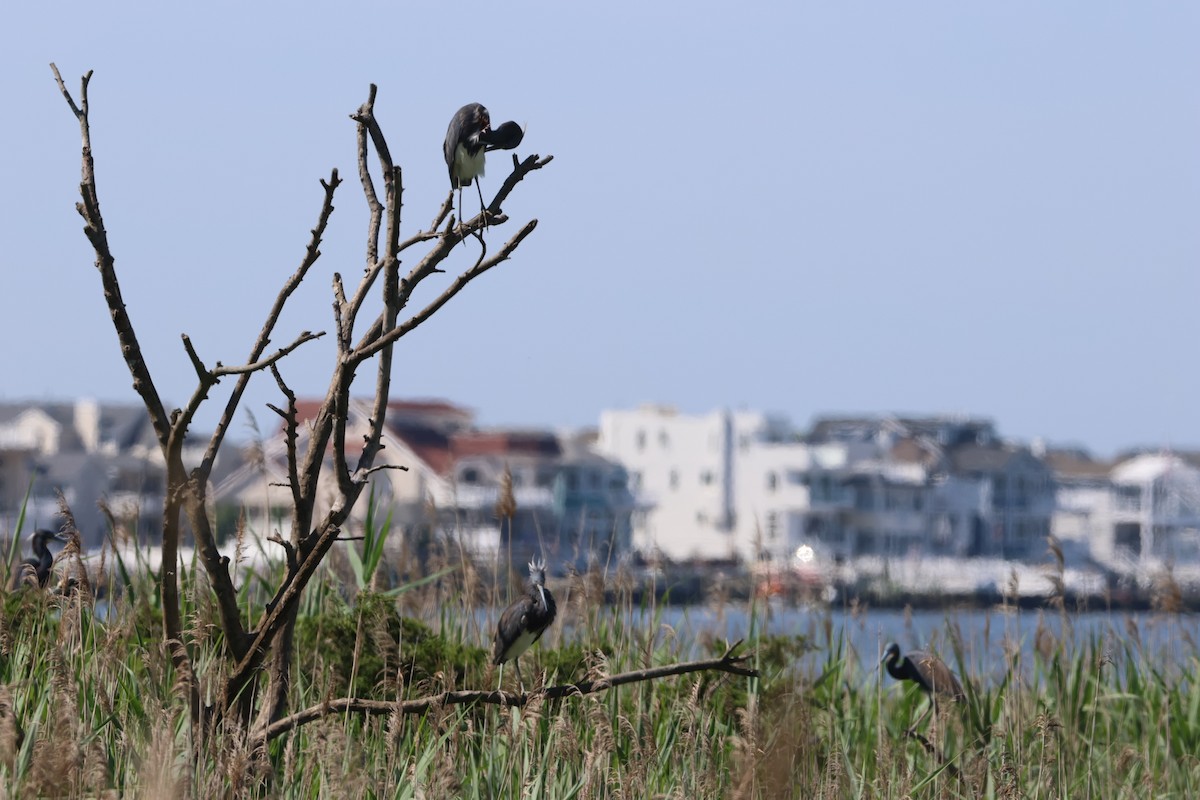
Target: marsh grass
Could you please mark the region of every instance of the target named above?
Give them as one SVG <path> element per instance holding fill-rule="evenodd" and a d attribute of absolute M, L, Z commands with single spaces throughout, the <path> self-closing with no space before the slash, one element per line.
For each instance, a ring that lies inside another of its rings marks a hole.
<path fill-rule="evenodd" d="M 561 700 L 534 699 L 523 708 L 441 706 L 421 716 L 330 716 L 270 742 L 264 751 L 227 730 L 192 730 L 169 654 L 160 639 L 161 615 L 153 571 L 135 555 L 131 562 L 111 547 L 88 568 L 105 567 L 109 595 L 98 604 L 86 584 L 73 593 L 6 591 L 0 601 L 0 791 L 6 797 L 90 797 L 713 798 L 1103 798 L 1192 797 L 1200 790 L 1200 658 L 1178 616 L 1164 610 L 1156 618 L 1178 646 L 1170 658 L 1149 648 L 1138 626 L 1078 636 L 1060 603 L 1040 612 L 1063 619 L 1057 630 L 1041 624 L 1031 644 L 1013 640 L 1018 608 L 1000 609 L 988 624 L 965 631 L 952 613 L 929 643 L 965 678 L 966 702 L 945 705 L 912 736 L 905 731 L 929 701 L 919 692 L 878 675 L 876 653 L 856 653 L 846 627 L 869 624 L 869 609 L 826 616 L 809 636 L 767 636 L 765 606 L 751 605 L 746 636 L 760 680 L 702 673 Z M 348 695 L 400 701 L 451 689 L 492 689 L 499 677 L 487 658 L 493 621 L 478 571 L 451 545 L 408 565 L 404 547 L 346 555 L 305 596 L 297 636 L 293 709 Z M 726 644 L 669 624 L 662 605 L 634 603 L 630 575 L 600 567 L 555 582 L 561 619 L 525 657 L 525 677 L 540 687 L 686 659 L 698 649 L 719 655 Z M 182 577 L 188 647 L 197 671 L 209 677 L 225 669 L 211 595 L 201 572 L 189 564 Z M 278 575 L 270 564 L 243 576 L 240 603 L 256 608 Z M 405 579 L 396 589 L 380 589 L 382 572 Z M 711 603 L 727 608 L 718 586 Z"/>

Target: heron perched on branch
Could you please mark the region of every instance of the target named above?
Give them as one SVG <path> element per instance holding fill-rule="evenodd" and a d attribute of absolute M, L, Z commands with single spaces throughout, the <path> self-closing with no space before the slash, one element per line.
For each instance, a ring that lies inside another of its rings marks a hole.
<path fill-rule="evenodd" d="M 910 727 L 911 731 L 932 710 L 936 708 L 938 697 L 962 703 L 966 697 L 957 678 L 941 659 L 934 655 L 923 651 L 911 651 L 906 655 L 902 655 L 898 644 L 893 642 L 887 645 L 880 663 L 885 665 L 888 672 L 894 679 L 915 682 L 930 698 L 930 705 Z"/>
<path fill-rule="evenodd" d="M 38 586 L 44 588 L 48 583 L 54 559 L 47 546 L 49 541 L 56 540 L 64 543 L 70 540 L 65 534 L 45 529 L 37 529 L 30 537 L 31 545 L 34 556 L 19 563 L 13 573 L 11 584 L 13 588 L 17 588 L 25 584 L 29 580 L 36 580 Z"/>
<path fill-rule="evenodd" d="M 498 623 L 493 650 L 493 663 L 501 666 L 501 682 L 503 674 L 503 663 L 513 660 L 522 694 L 525 690 L 519 666 L 519 656 L 538 640 L 555 619 L 557 609 L 553 594 L 545 587 L 546 567 L 544 560 L 537 559 L 529 562 L 530 586 L 529 593 L 512 603 L 502 614 Z"/>
<path fill-rule="evenodd" d="M 523 139 L 524 131 L 515 121 L 505 122 L 495 129 L 491 128 L 490 115 L 486 108 L 478 103 L 470 103 L 459 109 L 451 119 L 444 143 L 444 154 L 452 188 L 459 191 L 459 215 L 461 224 L 463 215 L 462 202 L 462 187 L 475 183 L 479 196 L 482 212 L 485 207 L 478 179 L 485 174 L 485 153 L 492 150 L 516 148 Z"/>

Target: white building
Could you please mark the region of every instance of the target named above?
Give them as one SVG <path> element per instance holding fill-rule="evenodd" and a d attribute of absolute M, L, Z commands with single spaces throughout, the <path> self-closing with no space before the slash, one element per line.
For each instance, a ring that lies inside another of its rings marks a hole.
<path fill-rule="evenodd" d="M 910 417 L 837 417 L 818 419 L 806 437 L 799 437 L 785 420 L 754 412 L 683 415 L 670 408 L 651 406 L 629 411 L 605 411 L 601 417 L 599 450 L 627 466 L 643 512 L 634 524 L 634 545 L 644 550 L 658 549 L 671 558 L 738 558 L 800 568 L 807 561 L 827 562 L 858 557 L 993 556 L 1022 559 L 1042 558 L 1054 498 L 1050 470 L 1038 454 L 998 439 L 990 421 L 958 416 Z"/>
<path fill-rule="evenodd" d="M 803 519 L 811 504 L 807 476 L 813 461 L 813 455 L 807 443 L 792 441 L 749 441 L 738 443 L 738 473 L 735 481 L 736 537 L 741 546 L 741 555 L 785 564 L 800 547 L 808 543 L 804 533 Z"/>
<path fill-rule="evenodd" d="M 1156 567 L 1168 564 L 1195 566 L 1200 563 L 1200 471 L 1175 454 L 1141 454 L 1117 465 L 1110 474 L 1111 490 L 1107 507 L 1100 512 L 1103 522 L 1092 546 L 1097 558 L 1119 569 L 1123 567 Z"/>
<path fill-rule="evenodd" d="M 622 463 L 630 472 L 630 484 L 643 511 L 636 515 L 633 528 L 633 545 L 644 551 L 657 550 L 674 559 L 717 559 L 747 554 L 752 541 L 742 539 L 736 515 L 736 480 L 739 458 L 755 443 L 776 440 L 790 431 L 786 421 L 757 412 L 722 410 L 700 415 L 682 414 L 672 407 L 647 405 L 633 410 L 602 411 L 597 451 Z"/>

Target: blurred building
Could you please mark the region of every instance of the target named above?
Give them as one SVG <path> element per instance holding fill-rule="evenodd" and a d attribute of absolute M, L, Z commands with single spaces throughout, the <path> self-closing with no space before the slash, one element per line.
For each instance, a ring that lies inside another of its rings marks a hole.
<path fill-rule="evenodd" d="M 866 555 L 895 556 L 944 555 L 1034 559 L 1043 557 L 1054 508 L 1054 480 L 1048 465 L 1031 448 L 1000 440 L 989 420 L 951 416 L 915 417 L 834 417 L 818 419 L 807 433 L 792 429 L 786 420 L 756 412 L 720 412 L 686 416 L 668 408 L 649 406 L 629 411 L 605 411 L 601 417 L 599 448 L 630 469 L 641 512 L 634 524 L 635 545 L 676 558 L 741 558 L 782 563 L 819 558 L 842 560 Z"/>
<path fill-rule="evenodd" d="M 454 541 L 477 558 L 505 557 L 519 563 L 542 554 L 555 566 L 616 558 L 630 548 L 633 501 L 626 468 L 594 452 L 587 437 L 563 436 L 551 431 L 476 427 L 472 411 L 440 400 L 408 400 L 389 403 L 382 445 L 371 479 L 377 519 L 390 515 L 392 524 L 411 537 L 435 536 Z M 290 525 L 290 491 L 287 487 L 287 446 L 281 429 L 261 444 L 261 455 L 222 481 L 213 492 L 218 505 L 243 512 L 251 529 L 264 532 Z M 369 401 L 355 400 L 350 405 L 346 439 L 351 459 L 359 454 L 372 409 Z M 302 453 L 307 449 L 308 429 L 303 421 L 314 417 L 320 407 L 318 401 L 303 401 L 296 405 L 301 422 L 297 450 Z M 326 465 L 318 514 L 328 510 L 334 474 Z M 365 500 L 354 509 L 352 525 L 362 525 L 369 506 Z"/>
<path fill-rule="evenodd" d="M 72 402 L 0 402 L 0 523 L 6 533 L 14 531 L 20 514 L 24 508 L 26 532 L 38 527 L 59 529 L 63 522 L 60 512 L 60 492 L 72 513 L 86 549 L 100 546 L 108 534 L 108 522 L 99 508 L 102 501 L 128 530 L 147 536 L 160 529 L 164 486 L 163 460 L 147 413 L 142 406 L 130 404 L 103 404 L 85 398 Z"/>

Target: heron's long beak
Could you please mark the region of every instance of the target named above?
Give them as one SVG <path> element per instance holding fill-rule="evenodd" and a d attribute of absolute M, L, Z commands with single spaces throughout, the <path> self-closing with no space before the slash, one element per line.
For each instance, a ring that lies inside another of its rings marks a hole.
<path fill-rule="evenodd" d="M 539 594 L 543 608 L 547 607 L 547 605 L 544 586 L 539 583 L 538 588 Z"/>

